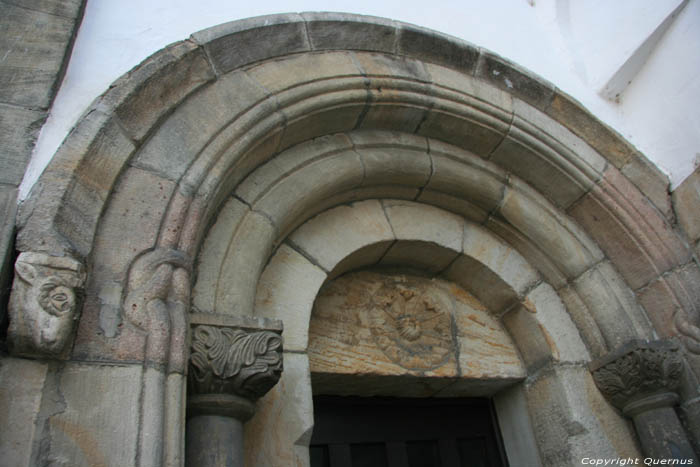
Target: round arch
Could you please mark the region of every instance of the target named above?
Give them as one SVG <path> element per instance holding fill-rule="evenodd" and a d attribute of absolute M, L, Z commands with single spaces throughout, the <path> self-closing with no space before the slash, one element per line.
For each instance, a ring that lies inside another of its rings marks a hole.
<path fill-rule="evenodd" d="M 592 355 L 601 355 L 632 337 L 679 336 L 684 341 L 689 363 L 696 369 L 700 350 L 699 305 L 693 291 L 699 284 L 691 250 L 647 194 L 624 174 L 644 162 L 643 156 L 559 89 L 488 51 L 438 33 L 388 20 L 341 14 L 274 15 L 225 24 L 198 33 L 155 54 L 115 83 L 86 113 L 59 150 L 21 210 L 16 247 L 22 252 L 71 257 L 87 267 L 86 299 L 68 357 L 77 361 L 144 366 L 141 384 L 144 389 L 134 449 L 144 463 L 177 462 L 181 437 L 188 306 L 177 306 L 169 322 L 141 312 L 133 301 L 153 271 L 161 270 L 168 281 L 163 298 L 188 305 L 193 288 L 193 306 L 200 311 L 253 315 L 265 265 L 285 248 L 293 248 L 310 218 L 321 219 L 334 206 L 366 199 L 398 199 L 441 208 L 500 238 L 554 288 Z M 685 411 L 697 411 L 697 388 L 692 375 L 684 387 Z M 524 292 L 514 287 L 509 299 L 519 301 Z M 222 260 L 215 266 L 201 268 L 209 257 Z M 84 414 L 86 427 L 99 423 Z M 164 438 L 162 450 L 152 439 Z"/>

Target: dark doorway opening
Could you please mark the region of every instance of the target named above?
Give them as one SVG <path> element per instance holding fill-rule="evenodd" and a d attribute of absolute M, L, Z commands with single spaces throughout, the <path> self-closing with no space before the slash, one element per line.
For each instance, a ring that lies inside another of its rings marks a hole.
<path fill-rule="evenodd" d="M 311 467 L 504 467 L 508 465 L 500 437 L 494 410 L 490 400 L 479 398 L 459 399 L 363 398 L 359 397 L 315 396 L 314 401 L 314 429 L 310 447 Z"/>

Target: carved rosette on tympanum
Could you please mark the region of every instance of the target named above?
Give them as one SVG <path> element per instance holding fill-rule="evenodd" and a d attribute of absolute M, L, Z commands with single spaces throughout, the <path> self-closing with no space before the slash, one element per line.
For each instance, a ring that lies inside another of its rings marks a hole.
<path fill-rule="evenodd" d="M 57 257 L 35 252 L 22 252 L 15 263 L 16 274 L 9 303 L 9 319 L 8 337 L 11 353 L 21 356 L 64 358 L 69 350 L 76 322 L 79 318 L 81 301 L 86 277 L 85 269 L 80 262 L 69 257 Z"/>
<path fill-rule="evenodd" d="M 404 276 L 393 277 L 389 276 L 384 278 L 383 285 L 373 292 L 369 292 L 368 305 L 363 312 L 377 346 L 394 362 L 405 367 L 421 371 L 428 371 L 438 368 L 447 363 L 453 350 L 452 335 L 451 304 L 436 289 L 427 287 L 425 282 Z"/>
<path fill-rule="evenodd" d="M 283 370 L 282 353 L 282 339 L 279 334 L 271 331 L 254 331 L 205 325 L 196 325 L 193 329 L 189 373 L 189 389 L 192 394 L 232 394 L 254 401 L 266 393 L 277 383 Z"/>
<path fill-rule="evenodd" d="M 683 364 L 680 352 L 680 347 L 676 341 L 659 341 L 651 342 L 635 341 L 624 347 L 619 351 L 593 365 L 592 373 L 597 386 L 613 405 L 621 409 L 625 415 L 631 416 L 654 407 L 665 406 L 673 406 L 678 400 L 677 390 L 683 371 Z"/>

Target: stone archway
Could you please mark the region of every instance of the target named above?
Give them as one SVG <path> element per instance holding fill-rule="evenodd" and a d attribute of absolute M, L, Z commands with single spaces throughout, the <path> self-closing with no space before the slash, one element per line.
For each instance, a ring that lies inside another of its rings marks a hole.
<path fill-rule="evenodd" d="M 682 407 L 695 433 L 698 408 L 696 380 L 700 306 L 692 293 L 699 276 L 691 251 L 651 200 L 624 173 L 644 160 L 628 144 L 555 87 L 488 52 L 434 32 L 386 20 L 338 14 L 306 14 L 265 17 L 217 26 L 164 49 L 118 81 L 95 104 L 64 143 L 23 208 L 17 242 L 21 264 L 39 256 L 41 269 L 87 268 L 85 304 L 70 311 L 79 319 L 75 335 L 68 333 L 59 352 L 40 341 L 22 354 L 65 359 L 65 366 L 52 369 L 62 388 L 98 381 L 108 389 L 100 397 L 134 409 L 125 419 L 108 410 L 96 415 L 83 406 L 100 402 L 66 391 L 66 410 L 42 416 L 43 437 L 64 440 L 51 445 L 57 456 L 77 450 L 66 427 L 78 426 L 98 434 L 95 448 L 119 465 L 181 465 L 189 309 L 244 318 L 256 314 L 283 319 L 288 359 L 295 359 L 294 345 L 309 319 L 256 308 L 256 297 L 269 281 L 267 270 L 285 251 L 306 248 L 295 236 L 322 218 L 336 206 L 361 200 L 398 199 L 433 206 L 489 232 L 547 282 L 592 358 L 601 356 L 633 338 L 681 337 L 688 366 L 681 389 Z M 477 254 L 454 264 L 506 283 L 520 280 L 499 269 L 498 247 Z M 321 249 L 307 280 L 320 282 L 352 250 L 340 255 Z M 505 295 L 491 289 L 490 301 L 525 306 L 531 290 L 516 283 Z M 371 256 L 390 237 L 369 243 L 362 231 L 346 245 Z M 14 319 L 37 306 L 18 297 L 12 311 Z M 31 334 L 31 322 L 11 331 L 15 338 Z M 441 240 L 435 232 L 418 240 L 439 245 Z M 17 278 L 15 298 L 29 283 Z M 568 335 L 555 326 L 549 334 L 555 339 Z M 278 280 L 273 293 L 283 297 L 286 289 Z M 313 301 L 318 286 L 305 289 Z M 517 322 L 511 334 L 528 326 Z M 140 388 L 124 392 L 123 384 Z"/>

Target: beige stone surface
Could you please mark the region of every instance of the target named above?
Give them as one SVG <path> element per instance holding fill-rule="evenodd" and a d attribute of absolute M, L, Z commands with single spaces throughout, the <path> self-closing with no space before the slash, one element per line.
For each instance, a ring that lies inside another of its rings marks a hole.
<path fill-rule="evenodd" d="M 595 385 L 587 368 L 572 366 L 555 366 L 524 387 L 535 434 L 544 466 L 556 467 L 566 465 L 578 465 L 583 457 L 612 458 L 642 457 L 631 425 L 605 401 Z"/>
<path fill-rule="evenodd" d="M 522 295 L 539 280 L 539 275 L 515 249 L 486 229 L 473 223 L 466 223 L 463 245 L 463 254 L 475 259 L 487 267 L 511 287 L 517 295 Z"/>
<path fill-rule="evenodd" d="M 253 313 L 256 286 L 260 275 L 270 254 L 275 236 L 275 229 L 268 218 L 255 212 L 250 212 L 243 219 L 233 235 L 221 267 L 221 272 L 217 279 L 216 292 L 215 312 L 223 314 L 240 314 L 247 315 Z"/>
<path fill-rule="evenodd" d="M 313 425 L 313 406 L 308 357 L 304 354 L 284 352 L 284 369 L 280 381 L 263 397 L 257 403 L 256 415 L 244 425 L 244 447 L 245 465 L 249 467 L 269 467 L 276 466 L 309 467 L 308 451 Z"/>
<path fill-rule="evenodd" d="M 580 297 L 597 323 L 601 333 L 607 343 L 609 349 L 614 349 L 632 339 L 653 339 L 652 327 L 637 302 L 634 295 L 625 282 L 615 270 L 612 264 L 607 260 L 602 262 L 583 274 L 573 282 L 573 286 Z"/>
<path fill-rule="evenodd" d="M 283 243 L 277 250 L 263 272 L 257 285 L 257 292 L 255 304 L 255 315 L 263 317 L 282 320 L 284 324 L 283 338 L 285 351 L 305 351 L 307 346 L 309 323 L 314 300 L 318 291 L 326 278 L 326 273 L 288 245 Z"/>
<path fill-rule="evenodd" d="M 541 195 L 528 185 L 517 179 L 513 179 L 510 186 L 506 192 L 499 214 L 531 241 L 542 247 L 543 251 L 567 278 L 574 278 L 603 258 L 603 253 L 584 230 L 579 227 L 573 221 L 558 210 Z"/>
<path fill-rule="evenodd" d="M 360 76 L 360 71 L 353 61 L 353 54 L 343 51 L 330 51 L 322 54 L 305 54 L 288 56 L 278 60 L 266 62 L 260 65 L 254 66 L 247 70 L 247 74 L 257 82 L 263 88 L 272 95 L 284 90 L 302 83 L 331 79 L 346 76 Z"/>
<path fill-rule="evenodd" d="M 245 204 L 232 197 L 221 209 L 215 223 L 210 229 L 204 242 L 197 261 L 197 274 L 192 295 L 192 303 L 194 308 L 199 311 L 213 311 L 215 307 L 215 294 L 216 286 L 224 259 L 232 238 L 232 232 L 236 231 L 237 227 L 249 209 Z"/>
<path fill-rule="evenodd" d="M 268 188 L 258 201 L 251 203 L 253 210 L 259 211 L 274 222 L 280 236 L 284 238 L 300 219 L 304 221 L 307 210 L 316 204 L 321 203 L 328 197 L 336 193 L 358 186 L 364 177 L 364 169 L 357 154 L 348 151 L 327 156 L 298 167 L 292 173 L 287 173 Z"/>
<path fill-rule="evenodd" d="M 533 315 L 538 322 L 547 337 L 547 342 L 556 360 L 563 362 L 585 362 L 590 361 L 590 355 L 580 336 L 579 332 L 555 290 L 548 284 L 543 282 L 527 294 L 524 303 L 534 311 Z"/>
<path fill-rule="evenodd" d="M 431 242 L 456 252 L 461 252 L 463 236 L 464 222 L 460 217 L 437 208 L 409 201 L 387 200 L 382 204 L 397 239 L 406 240 L 417 240 L 427 242 Z"/>
<path fill-rule="evenodd" d="M 49 408 L 49 415 L 45 437 L 51 440 L 48 452 L 41 454 L 47 457 L 41 461 L 50 463 L 70 459 L 70 465 L 78 467 L 101 465 L 113 467 L 132 465 L 136 451 L 139 428 L 139 403 L 142 369 L 141 365 L 127 366 L 107 366 L 70 363 L 60 373 L 57 385 L 53 390 L 56 394 L 50 394 L 53 409 Z"/>
<path fill-rule="evenodd" d="M 430 138 L 430 150 L 433 163 L 433 174 L 427 188 L 436 191 L 448 194 L 467 201 L 488 212 L 495 210 L 499 205 L 503 197 L 506 173 L 494 164 L 481 159 L 474 154 Z"/>
<path fill-rule="evenodd" d="M 406 267 L 422 271 L 427 274 L 437 274 L 444 270 L 459 256 L 459 252 L 444 247 L 438 244 L 423 241 L 407 240 L 399 240 L 392 245 L 378 263 L 379 266 L 396 267 Z"/>
<path fill-rule="evenodd" d="M 375 243 L 393 240 L 394 236 L 381 204 L 379 200 L 368 200 L 340 206 L 324 212 L 311 219 L 301 226 L 290 235 L 290 240 L 327 271 L 331 271 L 340 261 L 361 248 Z"/>
<path fill-rule="evenodd" d="M 30 360 L 5 357 L 0 360 L 0 457 L 2 464 L 20 467 L 28 467 L 32 465 L 30 461 L 34 442 L 42 397 L 42 392 L 47 371 L 47 364 Z"/>
<path fill-rule="evenodd" d="M 672 195 L 674 209 L 679 222 L 689 239 L 693 242 L 697 241 L 700 237 L 700 200 L 700 169 L 696 169 L 685 181 L 675 189 Z"/>
<path fill-rule="evenodd" d="M 333 382 L 332 375 L 357 376 L 358 381 L 349 381 L 359 392 L 366 376 L 365 391 L 391 393 L 395 395 L 426 395 L 457 379 L 476 380 L 516 380 L 526 376 L 517 351 L 501 325 L 477 299 L 456 285 L 442 280 L 402 274 L 363 271 L 345 275 L 326 285 L 320 292 L 315 304 L 309 331 L 309 356 L 311 369 L 322 390 Z M 397 376 L 420 377 L 424 379 L 402 379 Z M 421 382 L 411 386 L 410 381 Z"/>

